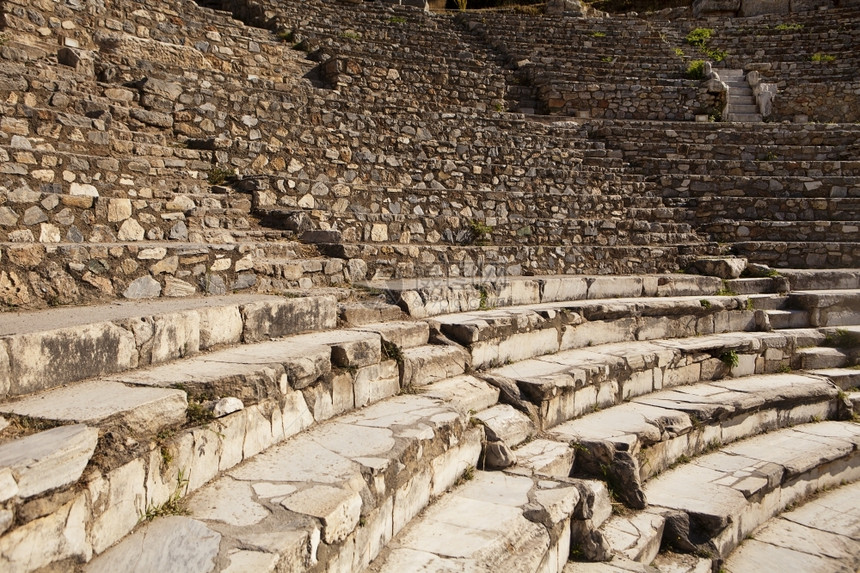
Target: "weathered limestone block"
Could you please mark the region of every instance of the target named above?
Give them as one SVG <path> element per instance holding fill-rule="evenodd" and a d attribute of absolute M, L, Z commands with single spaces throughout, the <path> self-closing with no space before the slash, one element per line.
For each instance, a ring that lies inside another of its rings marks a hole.
<path fill-rule="evenodd" d="M 8 369 L 3 369 L 0 359 L 0 373 L 3 377 L 0 388 L 7 388 L 8 395 L 18 395 L 37 391 L 76 380 L 135 368 L 138 364 L 138 353 L 133 333 L 109 322 L 90 325 L 60 329 L 52 331 L 8 336 L 0 341 L 6 350 L 5 354 L 8 358 Z"/>
<path fill-rule="evenodd" d="M 264 301 L 244 305 L 241 309 L 244 322 L 243 340 L 247 343 L 314 330 L 332 329 L 336 326 L 337 316 L 337 299 L 332 296 L 322 296 L 291 299 L 276 302 Z"/>
<path fill-rule="evenodd" d="M 498 405 L 477 413 L 473 416 L 484 425 L 486 435 L 490 440 L 503 442 L 512 448 L 533 436 L 536 431 L 533 423 L 527 416 L 508 405 Z"/>
<path fill-rule="evenodd" d="M 460 347 L 447 345 L 435 346 L 428 345 L 402 351 L 401 374 L 401 386 L 406 387 L 413 387 L 422 386 L 435 381 L 462 374 L 466 371 L 470 359 L 468 354 Z"/>
<path fill-rule="evenodd" d="M 156 298 L 161 294 L 162 288 L 161 284 L 157 280 L 150 276 L 146 275 L 132 281 L 122 294 L 126 298 L 134 300 L 152 298 Z"/>
<path fill-rule="evenodd" d="M 32 521 L 0 537 L 0 568 L 7 571 L 32 571 L 66 559 L 86 561 L 92 557 L 93 549 L 88 540 L 86 525 L 90 518 L 90 510 L 85 495 L 81 494 L 49 515 Z"/>
<path fill-rule="evenodd" d="M 147 524 L 121 544 L 111 549 L 85 567 L 86 573 L 114 573 L 118 571 L 138 572 L 151 571 L 161 571 L 167 573 L 209 573 L 213 569 L 220 545 L 221 535 L 205 526 L 201 521 L 181 516 L 168 516 Z"/>
<path fill-rule="evenodd" d="M 95 424 L 119 424 L 143 435 L 153 435 L 165 427 L 180 425 L 185 422 L 187 403 L 185 392 L 178 390 L 155 388 L 132 388 L 113 382 L 92 381 L 51 390 L 14 402 L 0 406 L 2 412 L 53 420 Z"/>
<path fill-rule="evenodd" d="M 765 14 L 789 14 L 791 5 L 788 0 L 742 0 L 739 15 L 741 17 L 748 17 L 757 16 Z"/>
<path fill-rule="evenodd" d="M 739 277 L 746 267 L 747 263 L 747 259 L 743 258 L 724 257 L 718 258 L 706 258 L 698 259 L 694 262 L 694 266 L 697 271 L 705 275 L 714 276 L 725 279 L 735 279 Z"/>
<path fill-rule="evenodd" d="M 695 18 L 699 18 L 707 16 L 735 16 L 741 6 L 741 0 L 695 0 L 693 4 L 693 14 Z"/>
<path fill-rule="evenodd" d="M 98 437 L 98 429 L 77 424 L 55 428 L 13 441 L 0 446 L 0 468 L 10 468 L 17 495 L 23 498 L 31 497 L 40 493 L 72 483 L 78 480 L 94 451 Z"/>

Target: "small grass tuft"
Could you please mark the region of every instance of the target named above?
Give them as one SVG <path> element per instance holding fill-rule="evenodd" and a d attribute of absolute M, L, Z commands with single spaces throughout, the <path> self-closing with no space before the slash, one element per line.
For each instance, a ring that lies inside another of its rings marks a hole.
<path fill-rule="evenodd" d="M 495 228 L 473 218 L 469 223 L 469 243 L 479 245 L 486 244 L 494 229 Z"/>
<path fill-rule="evenodd" d="M 222 184 L 235 181 L 237 177 L 233 170 L 219 166 L 215 166 L 209 170 L 207 174 L 207 180 L 209 184 L 214 185 L 222 185 Z"/>
<path fill-rule="evenodd" d="M 188 423 L 194 425 L 200 425 L 208 423 L 214 419 L 213 412 L 198 402 L 189 402 L 186 412 Z"/>
<path fill-rule="evenodd" d="M 459 486 L 466 482 L 473 480 L 475 476 L 475 467 L 470 465 L 464 469 L 462 473 L 455 482 L 455 486 Z"/>
<path fill-rule="evenodd" d="M 698 80 L 704 79 L 704 60 L 699 59 L 695 60 L 692 60 L 689 64 L 686 72 L 689 79 Z"/>
<path fill-rule="evenodd" d="M 722 362 L 731 368 L 736 368 L 739 364 L 739 356 L 735 350 L 730 350 L 721 354 L 720 359 Z"/>
<path fill-rule="evenodd" d="M 820 52 L 816 52 L 809 58 L 813 62 L 817 62 L 830 63 L 836 61 L 836 56 Z"/>
<path fill-rule="evenodd" d="M 828 332 L 825 336 L 822 346 L 825 346 L 837 348 L 848 348 L 852 346 L 853 342 L 851 334 L 847 331 L 843 329 L 836 329 L 836 332 Z"/>
<path fill-rule="evenodd" d="M 140 516 L 140 522 L 147 522 L 159 517 L 175 515 L 188 515 L 189 512 L 182 497 L 183 491 L 187 488 L 189 481 L 181 469 L 177 476 L 177 482 L 176 489 L 173 493 L 163 504 L 155 506 L 148 506 L 145 511 Z"/>

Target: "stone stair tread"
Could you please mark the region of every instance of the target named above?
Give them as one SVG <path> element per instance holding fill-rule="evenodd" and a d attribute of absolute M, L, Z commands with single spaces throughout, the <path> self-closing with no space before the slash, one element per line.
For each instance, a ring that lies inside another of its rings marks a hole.
<path fill-rule="evenodd" d="M 0 373 L 0 389 L 13 396 L 38 391 L 87 378 L 95 378 L 192 355 L 213 346 L 243 342 L 248 343 L 291 334 L 334 327 L 336 322 L 336 300 L 334 296 L 317 296 L 290 298 L 253 295 L 241 295 L 176 301 L 172 300 L 67 309 L 57 319 L 62 328 L 54 329 L 49 311 L 10 316 L 5 328 L 10 330 L 28 321 L 33 330 L 26 334 L 8 334 L 0 340 L 11 357 Z M 55 353 L 52 348 L 68 348 L 73 340 L 77 352 Z M 109 320 L 93 321 L 97 317 Z"/>
<path fill-rule="evenodd" d="M 446 490 L 464 470 L 476 460 L 480 449 L 480 430 L 469 427 L 467 418 L 439 400 L 421 396 L 396 396 L 325 422 L 261 453 L 232 468 L 188 498 L 189 518 L 180 518 L 214 541 L 206 546 L 209 560 L 220 554 L 224 564 L 230 563 L 232 550 L 237 543 L 264 553 L 265 560 L 291 570 L 319 560 L 339 560 L 349 571 L 363 568 L 391 535 L 405 525 L 430 499 Z M 89 563 L 88 571 L 117 571 L 136 559 L 163 559 L 155 555 L 164 551 L 165 539 L 148 532 L 163 529 L 164 520 L 158 518 Z M 189 536 L 171 545 L 173 559 L 195 551 L 199 536 Z M 407 453 L 416 448 L 422 449 L 425 461 L 419 464 Z"/>
<path fill-rule="evenodd" d="M 661 515 L 644 512 L 638 512 L 631 515 L 614 515 L 606 522 L 601 527 L 605 539 L 612 549 L 613 553 L 645 564 L 651 563 L 659 551 L 661 545 L 665 522 L 665 518 Z"/>
<path fill-rule="evenodd" d="M 5 502 L 15 496 L 24 499 L 76 482 L 82 474 L 94 452 L 98 438 L 98 430 L 81 424 L 74 424 L 51 429 L 3 443 L 0 447 L 0 501 Z"/>
<path fill-rule="evenodd" d="M 724 564 L 727 571 L 779 570 L 801 569 L 807 571 L 853 571 L 860 567 L 860 512 L 855 501 L 860 497 L 860 483 L 854 482 L 823 494 L 767 522 L 752 533 L 750 538 L 728 556 Z"/>
<path fill-rule="evenodd" d="M 651 564 L 656 571 L 660 573 L 708 573 L 712 571 L 713 563 L 712 559 L 691 554 L 677 553 L 669 551 L 659 553 Z"/>
<path fill-rule="evenodd" d="M 824 347 L 814 347 L 810 348 L 802 348 L 797 351 L 800 362 L 804 369 L 838 368 L 848 366 L 850 362 L 849 356 L 842 350 L 836 348 Z"/>
<path fill-rule="evenodd" d="M 150 316 L 194 309 L 227 305 L 241 305 L 255 302 L 280 300 L 277 296 L 261 294 L 232 294 L 175 299 L 167 298 L 151 300 L 128 301 L 118 300 L 106 304 L 70 306 L 31 311 L 6 312 L 0 313 L 0 336 L 29 333 L 75 326 L 81 326 L 94 323 Z"/>
<path fill-rule="evenodd" d="M 860 427 L 845 422 L 821 422 L 779 430 L 729 445 L 714 453 L 704 455 L 650 480 L 644 488 L 652 511 L 662 509 L 685 512 L 692 517 L 710 540 L 717 555 L 724 557 L 757 527 L 788 505 L 818 490 L 859 479 L 858 471 L 850 469 L 855 465 L 860 437 Z M 767 505 L 762 498 L 769 495 L 772 501 Z M 752 509 L 753 500 L 760 500 L 754 503 L 758 509 Z"/>
<path fill-rule="evenodd" d="M 183 424 L 186 419 L 187 401 L 185 391 L 161 388 L 130 387 L 116 382 L 104 381 L 90 381 L 49 390 L 20 399 L 0 404 L 0 412 L 56 421 L 87 423 L 93 425 L 103 423 L 118 423 L 142 435 L 154 435 L 162 429 Z"/>
<path fill-rule="evenodd" d="M 619 483 L 625 483 L 623 499 L 637 505 L 639 484 L 669 467 L 681 459 L 697 455 L 718 445 L 732 442 L 773 429 L 830 417 L 835 413 L 838 392 L 828 381 L 818 377 L 789 374 L 774 374 L 706 382 L 655 392 L 634 398 L 630 401 L 559 424 L 547 432 L 553 439 L 573 445 L 578 452 L 573 469 L 574 475 L 593 473 L 601 452 L 614 451 L 616 461 L 603 468 Z M 633 467 L 632 474 L 622 466 L 615 466 L 623 461 Z"/>
<path fill-rule="evenodd" d="M 389 322 L 365 324 L 355 329 L 370 332 L 374 332 L 380 335 L 384 341 L 395 345 L 401 349 L 413 348 L 426 345 L 429 339 L 429 326 L 427 322 L 419 321 L 387 321 Z"/>
<path fill-rule="evenodd" d="M 808 373 L 814 375 L 823 376 L 834 382 L 835 385 L 843 390 L 849 390 L 860 387 L 860 368 L 827 368 L 823 369 L 817 369 L 809 370 Z"/>
<path fill-rule="evenodd" d="M 567 443 L 550 439 L 536 438 L 515 449 L 516 465 L 507 469 L 509 473 L 521 473 L 543 475 L 558 477 L 566 477 L 570 475 L 574 460 L 574 449 Z"/>
<path fill-rule="evenodd" d="M 789 280 L 792 290 L 806 290 L 855 289 L 860 288 L 860 272 L 856 269 L 779 269 L 780 274 Z"/>
<path fill-rule="evenodd" d="M 658 570 L 640 562 L 620 556 L 614 556 L 610 561 L 600 562 L 592 562 L 570 561 L 564 566 L 563 573 L 656 573 Z M 706 573 L 710 571 L 710 565 L 707 570 L 701 573 Z"/>
<path fill-rule="evenodd" d="M 513 476 L 498 472 L 475 471 L 473 479 L 442 497 L 389 543 L 387 548 L 368 570 L 375 573 L 425 570 L 452 571 L 528 571 L 560 569 L 566 560 L 569 549 L 569 532 L 567 541 L 553 542 L 548 533 L 548 520 L 554 525 L 571 516 L 580 496 L 578 489 L 570 484 L 554 482 L 546 478 L 538 480 L 523 476 Z M 542 520 L 527 509 L 530 498 L 550 516 Z"/>
<path fill-rule="evenodd" d="M 438 399 L 450 404 L 461 412 L 472 415 L 486 410 L 497 404 L 499 393 L 498 389 L 471 375 L 461 375 L 435 382 L 421 389 L 421 395 Z"/>
<path fill-rule="evenodd" d="M 404 388 L 422 386 L 440 380 L 463 374 L 467 369 L 469 361 L 469 356 L 461 347 L 452 345 L 426 345 L 402 350 L 402 384 Z"/>

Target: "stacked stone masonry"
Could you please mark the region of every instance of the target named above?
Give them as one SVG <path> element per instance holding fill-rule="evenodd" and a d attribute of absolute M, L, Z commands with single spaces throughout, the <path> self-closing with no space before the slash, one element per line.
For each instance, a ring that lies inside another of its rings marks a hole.
<path fill-rule="evenodd" d="M 713 70 L 740 69 L 777 89 L 767 123 L 714 122 L 727 101 L 727 86 L 718 79 L 690 80 L 686 69 L 699 55 L 683 38 L 701 24 L 684 11 L 592 18 L 487 12 L 450 15 L 381 3 L 184 0 L 6 0 L 0 3 L 0 323 L 0 569 L 12 571 L 299 571 L 510 570 L 514 571 L 713 570 L 774 554 L 786 522 L 810 523 L 819 491 L 849 497 L 858 476 L 858 305 L 858 152 L 855 6 L 750 19 L 716 18 L 710 48 L 728 52 Z M 830 529 L 844 563 L 857 564 L 856 521 Z M 838 571 L 829 553 L 806 558 Z M 759 530 L 762 543 L 738 545 Z"/>

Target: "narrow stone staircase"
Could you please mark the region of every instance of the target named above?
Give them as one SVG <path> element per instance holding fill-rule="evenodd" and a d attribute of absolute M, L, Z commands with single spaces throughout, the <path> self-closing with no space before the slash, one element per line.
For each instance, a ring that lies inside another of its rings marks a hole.
<path fill-rule="evenodd" d="M 729 86 L 728 99 L 729 97 L 727 112 L 724 121 L 735 122 L 761 122 L 762 120 L 752 89 L 748 83 L 744 71 L 740 69 L 722 69 L 718 72 L 722 80 Z"/>

